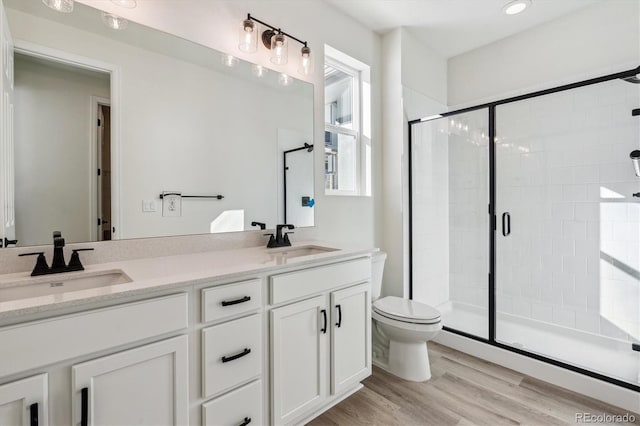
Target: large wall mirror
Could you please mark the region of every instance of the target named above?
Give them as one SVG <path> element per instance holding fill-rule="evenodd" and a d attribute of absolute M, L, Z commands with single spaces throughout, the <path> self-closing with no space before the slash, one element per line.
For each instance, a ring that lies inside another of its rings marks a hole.
<path fill-rule="evenodd" d="M 5 85 L 6 110 L 13 113 L 13 131 L 3 138 L 1 195 L 3 223 L 1 239 L 17 240 L 18 247 L 50 243 L 51 231 L 60 230 L 68 242 L 77 242 L 252 230 L 252 222 L 263 222 L 270 228 L 285 221 L 299 227 L 314 225 L 313 120 L 313 85 L 225 55 L 209 48 L 132 22 L 123 30 L 112 30 L 103 23 L 100 11 L 76 2 L 73 13 L 65 14 L 48 9 L 41 0 L 4 0 L 6 16 L 15 48 L 6 60 L 13 63 L 12 85 Z"/>

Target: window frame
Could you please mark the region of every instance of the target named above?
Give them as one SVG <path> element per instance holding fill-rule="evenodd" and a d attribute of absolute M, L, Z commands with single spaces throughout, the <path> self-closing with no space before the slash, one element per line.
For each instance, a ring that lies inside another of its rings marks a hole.
<path fill-rule="evenodd" d="M 324 188 L 325 195 L 350 196 L 358 196 L 363 195 L 363 187 L 362 183 L 366 177 L 366 168 L 362 166 L 366 163 L 365 150 L 362 146 L 362 101 L 362 70 L 356 68 L 348 65 L 341 61 L 325 53 L 325 59 L 324 63 L 352 77 L 353 78 L 352 95 L 352 129 L 327 123 L 325 113 L 324 122 L 324 131 L 333 133 L 346 135 L 355 137 L 356 160 L 355 163 L 355 190 L 349 190 L 331 189 L 326 187 L 326 181 Z M 323 86 L 326 96 L 326 85 Z M 325 98 L 325 109 L 327 104 Z"/>

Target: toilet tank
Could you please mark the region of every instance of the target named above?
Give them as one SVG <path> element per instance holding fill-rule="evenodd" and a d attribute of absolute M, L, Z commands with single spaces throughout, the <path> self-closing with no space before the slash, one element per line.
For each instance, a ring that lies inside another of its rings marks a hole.
<path fill-rule="evenodd" d="M 382 280 L 383 276 L 384 265 L 387 255 L 385 252 L 380 251 L 372 254 L 372 301 L 376 300 L 380 297 L 381 293 Z"/>

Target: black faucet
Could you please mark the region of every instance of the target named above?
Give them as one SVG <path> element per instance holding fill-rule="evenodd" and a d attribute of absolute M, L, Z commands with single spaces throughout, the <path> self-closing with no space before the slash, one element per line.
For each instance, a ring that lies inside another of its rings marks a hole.
<path fill-rule="evenodd" d="M 257 226 L 261 229 L 259 230 L 265 230 L 266 228 L 266 224 L 261 222 L 253 221 L 252 223 L 251 221 L 251 226 Z"/>
<path fill-rule="evenodd" d="M 88 251 L 95 250 L 92 248 L 74 249 L 68 265 L 66 263 L 64 257 L 64 251 L 65 241 L 60 232 L 56 230 L 53 234 L 54 250 L 54 256 L 51 267 L 48 266 L 44 253 L 44 252 L 25 253 L 18 256 L 38 256 L 36 264 L 30 276 L 35 276 L 85 270 L 80 260 L 78 252 L 83 251 Z"/>
<path fill-rule="evenodd" d="M 287 232 L 283 233 L 281 229 L 286 228 L 290 230 L 294 229 L 294 225 L 288 224 L 282 224 L 276 226 L 276 231 L 275 235 L 273 234 L 264 234 L 266 235 L 270 235 L 270 238 L 267 247 L 268 248 L 287 247 L 292 245 L 289 239 L 288 234 L 293 232 Z"/>

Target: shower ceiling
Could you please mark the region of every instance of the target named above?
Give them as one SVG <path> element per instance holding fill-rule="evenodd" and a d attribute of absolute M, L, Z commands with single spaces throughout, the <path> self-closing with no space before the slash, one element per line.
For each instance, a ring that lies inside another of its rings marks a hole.
<path fill-rule="evenodd" d="M 408 27 L 416 37 L 445 57 L 451 57 L 493 42 L 530 28 L 558 18 L 594 4 L 606 0 L 533 0 L 532 6 L 519 15 L 506 16 L 501 10 L 509 0 L 324 0 L 328 3 L 357 20 L 367 27 L 380 33 L 384 33 L 396 27 Z"/>

